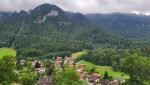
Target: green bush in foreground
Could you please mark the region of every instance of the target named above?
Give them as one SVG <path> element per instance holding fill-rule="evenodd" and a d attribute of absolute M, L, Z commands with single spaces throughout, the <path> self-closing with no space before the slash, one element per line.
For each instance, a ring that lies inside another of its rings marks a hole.
<path fill-rule="evenodd" d="M 1 59 L 0 60 L 0 81 L 2 84 L 3 85 L 8 85 L 13 82 L 15 82 L 19 79 L 17 79 L 17 75 L 15 71 L 16 66 L 15 61 L 15 57 L 9 56 L 5 56 Z"/>
<path fill-rule="evenodd" d="M 78 75 L 73 67 L 70 67 L 65 65 L 63 70 L 56 71 L 56 73 L 54 75 L 53 81 L 54 85 L 84 85 L 82 81 L 80 79 L 79 75 Z"/>

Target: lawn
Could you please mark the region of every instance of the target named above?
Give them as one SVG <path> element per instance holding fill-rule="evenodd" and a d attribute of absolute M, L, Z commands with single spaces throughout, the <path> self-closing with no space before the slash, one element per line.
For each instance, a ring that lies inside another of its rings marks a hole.
<path fill-rule="evenodd" d="M 85 50 L 83 51 L 72 53 L 72 57 L 75 58 L 82 57 L 80 56 L 84 55 L 88 53 L 88 50 Z"/>
<path fill-rule="evenodd" d="M 12 56 L 16 56 L 16 51 L 14 49 L 10 48 L 0 48 L 0 58 L 2 58 L 4 56 L 11 55 Z"/>
<path fill-rule="evenodd" d="M 117 72 L 113 71 L 111 66 L 101 66 L 93 64 L 93 63 L 82 60 L 83 61 L 80 61 L 76 64 L 85 64 L 87 68 L 87 70 L 92 69 L 90 68 L 95 67 L 96 68 L 96 72 L 97 72 L 102 75 L 105 73 L 106 70 L 110 76 L 115 77 L 124 77 L 124 79 L 129 79 L 129 76 L 125 74 L 122 72 Z"/>

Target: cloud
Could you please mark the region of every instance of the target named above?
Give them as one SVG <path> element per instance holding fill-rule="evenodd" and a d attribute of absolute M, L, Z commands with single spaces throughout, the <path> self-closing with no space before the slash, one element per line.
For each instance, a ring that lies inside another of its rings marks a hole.
<path fill-rule="evenodd" d="M 121 12 L 137 12 L 146 13 L 150 13 L 150 7 L 149 9 L 150 4 L 149 0 L 0 0 L 0 11 L 14 11 L 27 10 L 32 9 L 37 6 L 44 3 L 56 4 L 57 5 L 66 11 L 73 11 L 85 13 L 104 13 Z"/>

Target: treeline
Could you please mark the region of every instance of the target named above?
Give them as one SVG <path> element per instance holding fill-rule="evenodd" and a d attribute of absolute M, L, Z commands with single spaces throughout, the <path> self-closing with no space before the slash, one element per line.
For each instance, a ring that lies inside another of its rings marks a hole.
<path fill-rule="evenodd" d="M 129 50 L 120 49 L 106 48 L 99 48 L 101 49 L 97 49 L 90 51 L 89 52 L 89 53 L 81 57 L 78 57 L 80 58 L 76 60 L 83 60 L 83 59 L 87 61 L 89 61 L 97 65 L 108 66 L 112 66 L 113 64 L 120 65 L 121 64 L 121 60 L 127 56 L 129 55 Z M 116 67 L 118 67 L 117 65 Z"/>
<path fill-rule="evenodd" d="M 135 49 L 124 49 L 108 48 L 100 48 L 93 50 L 89 51 L 87 54 L 83 55 L 77 59 L 77 61 L 82 60 L 90 61 L 91 62 L 97 65 L 106 66 L 114 66 L 114 70 L 119 70 L 119 68 L 121 64 L 123 59 L 134 54 L 138 53 L 140 55 L 145 56 L 149 58 L 149 54 L 150 50 L 147 46 L 147 48 Z M 117 64 L 118 66 L 116 66 Z"/>
<path fill-rule="evenodd" d="M 56 52 L 58 51 L 54 52 L 50 52 L 52 51 L 46 52 L 45 51 L 33 48 L 22 48 L 24 49 L 19 49 L 17 52 L 17 59 L 26 59 L 27 57 L 30 58 L 31 57 L 32 58 L 45 59 L 52 59 L 58 56 L 64 57 L 69 56 L 71 55 L 71 51 L 60 51 Z"/>

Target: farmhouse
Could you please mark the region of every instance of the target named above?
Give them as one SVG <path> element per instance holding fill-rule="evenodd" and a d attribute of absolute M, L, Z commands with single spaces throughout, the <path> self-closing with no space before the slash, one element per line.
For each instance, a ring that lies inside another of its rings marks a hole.
<path fill-rule="evenodd" d="M 62 57 L 57 57 L 55 61 L 56 64 L 58 64 L 62 63 Z"/>
<path fill-rule="evenodd" d="M 57 57 L 55 61 L 55 67 L 57 68 L 61 68 L 62 61 L 62 57 Z"/>
<path fill-rule="evenodd" d="M 112 80 L 117 81 L 121 83 L 122 83 L 126 82 L 124 81 L 126 80 L 121 77 L 117 77 Z"/>
<path fill-rule="evenodd" d="M 78 68 L 85 69 L 86 67 L 86 65 L 84 64 L 80 64 Z"/>
<path fill-rule="evenodd" d="M 80 79 L 84 79 L 88 77 L 88 72 L 86 72 L 84 71 L 86 67 L 86 65 L 82 64 L 80 64 L 76 70 L 79 75 L 80 75 Z"/>
<path fill-rule="evenodd" d="M 65 57 L 65 59 L 64 63 L 69 65 L 72 66 L 75 64 L 74 59 L 69 57 Z"/>
<path fill-rule="evenodd" d="M 100 81 L 101 75 L 100 74 L 92 73 L 94 74 L 90 75 L 88 79 L 89 79 L 89 82 L 96 83 Z"/>
<path fill-rule="evenodd" d="M 46 77 L 41 77 L 38 82 L 37 85 L 52 85 L 52 80 L 50 76 L 44 76 Z"/>
<path fill-rule="evenodd" d="M 45 72 L 46 68 L 45 70 L 44 64 L 43 66 L 40 61 L 35 60 L 35 61 L 32 62 L 33 67 L 34 65 L 35 71 L 40 73 Z"/>

